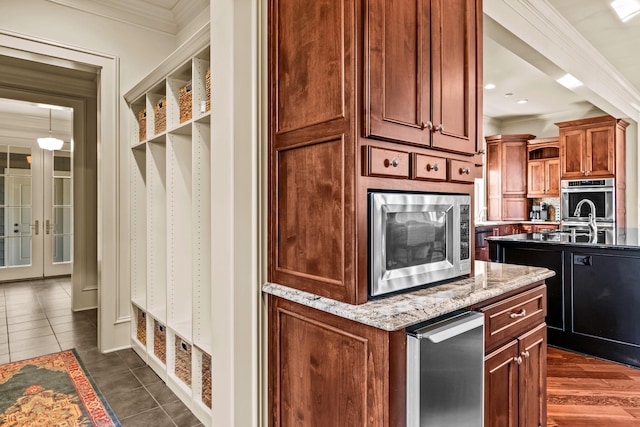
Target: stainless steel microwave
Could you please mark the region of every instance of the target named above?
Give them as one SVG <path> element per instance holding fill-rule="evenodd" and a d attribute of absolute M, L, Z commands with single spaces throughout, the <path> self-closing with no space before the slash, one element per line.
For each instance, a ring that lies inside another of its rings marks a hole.
<path fill-rule="evenodd" d="M 369 192 L 369 296 L 376 296 L 443 281 L 471 273 L 470 195 L 465 194 L 406 193 L 385 192 Z"/>

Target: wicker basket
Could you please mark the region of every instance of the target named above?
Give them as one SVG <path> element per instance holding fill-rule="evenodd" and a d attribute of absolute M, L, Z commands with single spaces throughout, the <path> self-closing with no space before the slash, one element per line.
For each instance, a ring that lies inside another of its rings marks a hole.
<path fill-rule="evenodd" d="M 139 136 L 139 140 L 140 142 L 145 140 L 146 138 L 146 109 L 143 110 L 139 112 L 138 111 L 138 116 Z"/>
<path fill-rule="evenodd" d="M 166 363 L 166 327 L 160 323 L 155 319 L 154 330 L 154 355 L 160 360 L 164 363 Z"/>
<path fill-rule="evenodd" d="M 179 120 L 181 124 L 182 123 L 191 119 L 192 117 L 192 85 L 190 81 L 186 85 L 180 88 L 179 99 L 179 106 L 180 116 Z"/>
<path fill-rule="evenodd" d="M 207 407 L 212 408 L 212 381 L 211 360 L 211 356 L 203 352 L 202 357 L 202 401 Z"/>
<path fill-rule="evenodd" d="M 154 131 L 156 135 L 165 131 L 166 129 L 166 97 L 161 98 L 154 106 Z"/>
<path fill-rule="evenodd" d="M 136 333 L 137 338 L 142 344 L 146 345 L 146 313 L 138 308 L 137 311 L 137 335 Z"/>
<path fill-rule="evenodd" d="M 210 66 L 207 70 L 206 75 L 206 80 L 205 84 L 206 90 L 206 112 L 210 111 L 211 90 L 211 73 Z"/>
<path fill-rule="evenodd" d="M 191 385 L 191 357 L 192 349 L 191 345 L 182 340 L 180 337 L 176 336 L 175 339 L 175 375 L 187 385 Z"/>

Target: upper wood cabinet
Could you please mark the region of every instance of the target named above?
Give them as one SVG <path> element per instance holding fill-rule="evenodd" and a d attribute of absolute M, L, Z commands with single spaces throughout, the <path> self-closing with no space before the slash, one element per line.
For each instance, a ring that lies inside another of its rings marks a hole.
<path fill-rule="evenodd" d="M 620 177 L 624 178 L 625 132 L 628 123 L 623 120 L 608 116 L 557 123 L 556 124 L 559 128 L 560 137 L 561 179 L 567 179 Z"/>
<path fill-rule="evenodd" d="M 555 138 L 536 139 L 528 142 L 527 147 L 528 154 L 527 175 L 527 195 L 529 198 L 542 197 L 559 197 L 560 164 L 559 153 L 559 142 L 557 137 Z"/>
<path fill-rule="evenodd" d="M 371 0 L 366 3 L 368 8 L 365 32 L 365 51 L 366 99 L 365 136 L 470 154 L 476 153 L 478 86 L 478 62 L 479 49 L 476 43 L 480 28 L 478 17 L 481 13 L 480 3 L 475 0 L 415 0 L 400 2 L 389 0 Z"/>
<path fill-rule="evenodd" d="M 487 220 L 525 220 L 527 216 L 527 141 L 534 138 L 534 135 L 524 134 L 515 134 L 513 135 L 498 135 L 486 137 L 487 149 L 487 171 L 486 175 L 487 195 Z"/>
<path fill-rule="evenodd" d="M 477 169 L 475 163 L 477 126 L 481 108 L 480 90 L 482 9 L 480 0 L 441 0 L 393 2 L 389 0 L 320 0 L 309 2 L 294 0 L 269 0 L 268 46 L 269 90 L 269 193 L 268 280 L 351 304 L 367 302 L 368 259 L 367 244 L 367 190 L 371 189 L 395 191 L 473 193 L 472 186 Z M 427 121 L 443 125 L 442 132 L 426 131 Z M 414 132 L 423 135 L 422 139 L 411 136 Z"/>

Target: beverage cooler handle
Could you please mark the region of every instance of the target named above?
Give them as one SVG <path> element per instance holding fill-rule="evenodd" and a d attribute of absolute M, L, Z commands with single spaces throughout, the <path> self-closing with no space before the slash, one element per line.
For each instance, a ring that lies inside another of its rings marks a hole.
<path fill-rule="evenodd" d="M 423 332 L 419 332 L 415 335 L 419 339 L 427 339 L 436 344 L 457 336 L 478 327 L 482 326 L 484 323 L 484 315 L 481 313 L 473 312 L 469 312 L 428 328 Z"/>

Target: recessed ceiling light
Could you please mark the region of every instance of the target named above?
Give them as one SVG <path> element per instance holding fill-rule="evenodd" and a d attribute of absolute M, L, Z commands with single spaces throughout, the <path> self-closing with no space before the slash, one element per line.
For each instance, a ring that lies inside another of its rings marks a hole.
<path fill-rule="evenodd" d="M 509 92 L 507 93 L 506 94 L 505 92 L 504 97 L 508 97 L 506 98 L 513 96 L 513 93 Z"/>
<path fill-rule="evenodd" d="M 484 88 L 487 90 L 491 90 L 496 88 L 496 85 L 492 83 L 489 83 L 484 86 Z"/>
<path fill-rule="evenodd" d="M 640 0 L 615 0 L 609 3 L 623 23 L 629 20 L 640 12 Z"/>
<path fill-rule="evenodd" d="M 569 89 L 573 89 L 582 85 L 583 85 L 583 83 L 570 74 L 568 73 L 562 77 L 556 80 L 559 83 L 565 87 Z"/>
<path fill-rule="evenodd" d="M 528 102 L 528 99 L 520 99 L 516 101 L 518 102 L 516 103 L 520 104 L 524 104 Z"/>

